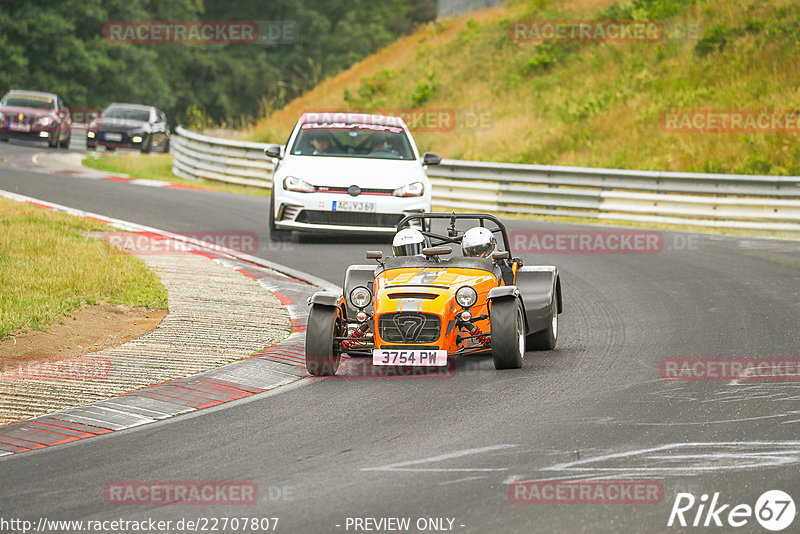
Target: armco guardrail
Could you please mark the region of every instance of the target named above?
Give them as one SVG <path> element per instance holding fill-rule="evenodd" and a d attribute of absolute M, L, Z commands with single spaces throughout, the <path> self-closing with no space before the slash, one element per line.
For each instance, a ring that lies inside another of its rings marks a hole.
<path fill-rule="evenodd" d="M 270 188 L 271 184 L 272 162 L 265 157 L 264 150 L 270 144 L 237 141 L 204 136 L 185 129 L 179 126 L 170 142 L 170 151 L 173 155 L 173 174 L 184 179 L 204 179 L 236 184 Z"/>
<path fill-rule="evenodd" d="M 438 207 L 496 212 L 562 216 L 713 227 L 800 232 L 800 177 L 734 175 L 639 171 L 443 160 L 441 164 L 427 169 L 433 185 L 433 204 Z M 190 180 L 199 178 L 267 188 L 271 187 L 272 164 L 264 155 L 264 149 L 272 145 L 207 137 L 178 127 L 171 144 L 174 161 L 173 174 Z"/>

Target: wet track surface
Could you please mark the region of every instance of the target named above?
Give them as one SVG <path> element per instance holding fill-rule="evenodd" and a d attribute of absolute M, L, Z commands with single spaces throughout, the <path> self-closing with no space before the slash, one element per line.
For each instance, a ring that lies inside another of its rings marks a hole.
<path fill-rule="evenodd" d="M 564 304 L 558 348 L 550 353 L 528 353 L 523 370 L 497 372 L 488 358 L 459 361 L 454 375 L 447 379 L 308 379 L 277 394 L 252 397 L 203 412 L 58 447 L 0 458 L 0 507 L 5 515 L 30 519 L 179 519 L 185 517 L 280 517 L 279 532 L 354 532 L 348 517 L 409 517 L 413 526 L 418 518 L 450 518 L 455 532 L 666 532 L 673 503 L 678 493 L 719 494 L 721 503 L 753 505 L 764 491 L 778 489 L 800 498 L 800 381 L 662 381 L 659 366 L 667 358 L 800 358 L 800 242 L 663 232 L 660 252 L 641 254 L 533 254 L 517 250 L 527 264 L 557 264 L 563 278 Z M 260 244 L 257 255 L 340 284 L 347 265 L 363 261 L 364 249 L 389 249 L 387 241 L 336 238 L 274 243 L 267 237 L 267 198 L 159 188 L 30 172 L 0 164 L 0 189 L 175 232 L 215 231 L 256 233 Z M 104 503 L 103 486 L 114 481 L 233 481 L 257 483 L 262 497 L 250 506 L 115 506 Z M 649 504 L 514 504 L 509 501 L 509 482 L 538 479 L 655 480 L 663 485 L 663 500 Z M 517 243 L 528 242 L 534 232 L 597 230 L 593 227 L 507 219 Z M 47 148 L 0 144 L 1 156 L 18 159 Z M 738 532 L 764 532 L 754 518 Z M 694 521 L 696 507 L 685 515 Z"/>

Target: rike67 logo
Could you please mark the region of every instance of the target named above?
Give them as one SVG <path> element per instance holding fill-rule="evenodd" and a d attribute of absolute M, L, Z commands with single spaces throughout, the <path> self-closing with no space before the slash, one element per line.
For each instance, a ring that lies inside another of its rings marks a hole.
<path fill-rule="evenodd" d="M 735 505 L 724 503 L 720 500 L 720 494 L 716 491 L 709 501 L 709 494 L 703 494 L 698 500 L 692 493 L 678 493 L 671 511 L 667 526 L 696 527 L 721 527 L 725 526 L 735 528 L 742 527 L 751 523 L 754 518 L 764 529 L 775 532 L 783 531 L 793 523 L 796 513 L 795 503 L 790 495 L 780 490 L 771 490 L 762 494 L 757 500 L 754 507 L 744 503 Z"/>

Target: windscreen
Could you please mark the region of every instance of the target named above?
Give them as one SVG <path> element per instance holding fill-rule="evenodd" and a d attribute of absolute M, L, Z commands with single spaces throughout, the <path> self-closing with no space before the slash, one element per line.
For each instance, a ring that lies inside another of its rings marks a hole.
<path fill-rule="evenodd" d="M 335 125 L 307 123 L 302 126 L 291 151 L 293 155 L 348 157 L 402 160 L 414 160 L 414 155 L 406 134 L 402 128 L 392 126 L 355 124 Z"/>
<path fill-rule="evenodd" d="M 14 94 L 6 96 L 0 103 L 0 105 L 10 107 L 20 107 L 47 110 L 55 109 L 55 99 L 50 97 L 46 97 L 35 95 Z"/>
<path fill-rule="evenodd" d="M 146 110 L 122 108 L 109 108 L 104 111 L 102 115 L 103 119 L 116 119 L 136 121 L 144 122 L 148 122 L 150 118 L 150 111 Z"/>

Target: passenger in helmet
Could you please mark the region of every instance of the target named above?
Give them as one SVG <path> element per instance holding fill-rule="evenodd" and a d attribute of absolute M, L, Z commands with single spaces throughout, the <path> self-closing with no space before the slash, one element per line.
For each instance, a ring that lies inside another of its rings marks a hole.
<path fill-rule="evenodd" d="M 462 239 L 462 252 L 465 257 L 490 258 L 497 248 L 497 242 L 492 232 L 484 227 L 475 227 L 466 231 Z"/>
<path fill-rule="evenodd" d="M 398 232 L 393 239 L 392 247 L 394 256 L 407 256 L 422 255 L 423 248 L 425 247 L 425 238 L 421 231 L 413 228 L 407 228 Z"/>

